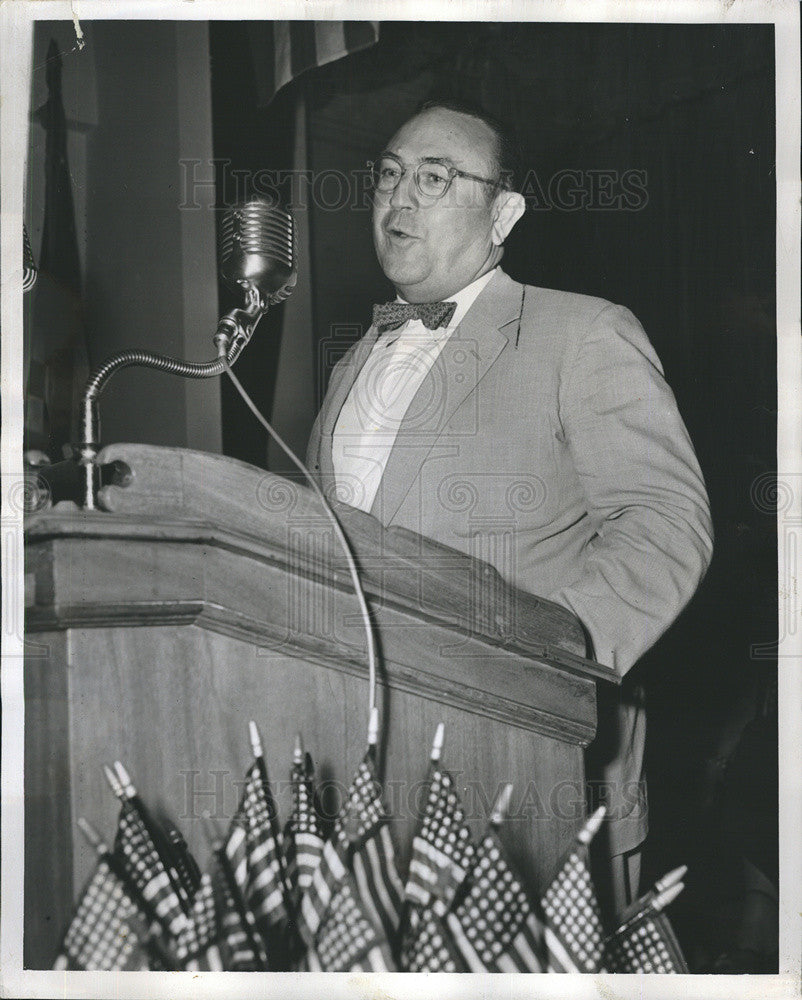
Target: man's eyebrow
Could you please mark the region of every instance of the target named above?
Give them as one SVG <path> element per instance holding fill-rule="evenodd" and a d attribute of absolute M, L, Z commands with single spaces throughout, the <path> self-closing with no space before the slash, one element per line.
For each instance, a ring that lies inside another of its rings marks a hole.
<path fill-rule="evenodd" d="M 427 163 L 429 162 L 446 164 L 451 166 L 455 166 L 455 161 L 449 156 L 444 154 L 442 155 L 431 155 L 422 157 L 419 162 L 422 163 Z M 398 153 L 388 149 L 383 149 L 379 156 L 389 156 L 403 163 L 403 159 Z"/>
<path fill-rule="evenodd" d="M 422 157 L 421 162 L 434 162 L 447 164 L 453 166 L 455 161 L 450 157 L 446 155 L 436 155 L 432 156 Z"/>

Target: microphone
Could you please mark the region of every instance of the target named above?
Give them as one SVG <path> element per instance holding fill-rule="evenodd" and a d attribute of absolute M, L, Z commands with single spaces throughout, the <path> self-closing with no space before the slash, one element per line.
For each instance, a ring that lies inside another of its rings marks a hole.
<path fill-rule="evenodd" d="M 289 296 L 297 281 L 297 272 L 295 264 L 295 236 L 292 216 L 267 198 L 258 197 L 236 207 L 224 216 L 220 227 L 218 243 L 219 272 L 226 285 L 233 291 L 244 290 L 247 296 L 256 292 L 262 301 L 271 304 L 281 301 Z"/>

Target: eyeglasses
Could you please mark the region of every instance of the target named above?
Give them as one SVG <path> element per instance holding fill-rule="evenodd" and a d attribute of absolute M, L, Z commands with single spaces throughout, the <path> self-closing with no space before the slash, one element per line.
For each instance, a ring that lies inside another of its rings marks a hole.
<path fill-rule="evenodd" d="M 496 188 L 503 186 L 501 182 L 488 179 L 457 169 L 438 160 L 429 160 L 425 159 L 414 168 L 413 174 L 417 190 L 420 194 L 433 199 L 439 199 L 445 195 L 455 177 L 471 179 Z M 408 168 L 397 158 L 390 154 L 384 154 L 376 161 L 368 161 L 374 189 L 382 193 L 389 193 L 395 190 Z"/>

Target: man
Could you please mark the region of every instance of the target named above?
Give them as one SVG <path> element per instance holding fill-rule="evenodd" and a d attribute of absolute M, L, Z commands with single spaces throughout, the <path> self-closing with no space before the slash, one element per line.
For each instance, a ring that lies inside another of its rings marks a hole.
<path fill-rule="evenodd" d="M 398 294 L 398 302 L 374 309 L 374 325 L 335 368 L 309 444 L 308 463 L 342 500 L 372 513 L 385 524 L 403 526 L 491 562 L 513 585 L 563 604 L 583 622 L 590 654 L 624 675 L 669 626 L 693 594 L 708 565 L 712 549 L 712 530 L 704 483 L 694 452 L 657 358 L 639 323 L 626 309 L 595 298 L 520 285 L 499 269 L 504 242 L 526 206 L 510 179 L 509 140 L 499 124 L 475 109 L 439 102 L 426 106 L 399 130 L 374 166 L 373 238 L 379 262 Z M 647 830 L 645 801 L 634 792 L 642 778 L 645 720 L 638 689 L 625 685 L 623 698 L 600 695 L 599 732 L 588 769 L 609 784 L 609 853 L 613 855 L 614 907 L 621 909 L 637 893 L 640 847 Z"/>

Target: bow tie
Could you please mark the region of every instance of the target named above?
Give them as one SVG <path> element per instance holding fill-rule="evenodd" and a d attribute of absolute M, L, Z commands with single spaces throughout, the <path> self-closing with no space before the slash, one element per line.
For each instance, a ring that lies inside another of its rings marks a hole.
<path fill-rule="evenodd" d="M 457 302 L 407 303 L 394 301 L 388 303 L 373 305 L 373 325 L 381 332 L 398 328 L 409 319 L 420 319 L 428 329 L 434 330 L 447 325 L 453 316 L 457 306 Z"/>

